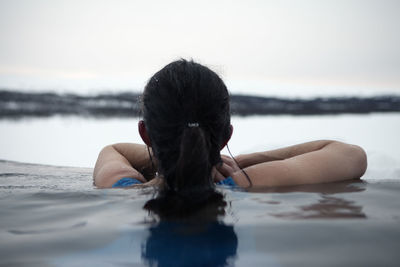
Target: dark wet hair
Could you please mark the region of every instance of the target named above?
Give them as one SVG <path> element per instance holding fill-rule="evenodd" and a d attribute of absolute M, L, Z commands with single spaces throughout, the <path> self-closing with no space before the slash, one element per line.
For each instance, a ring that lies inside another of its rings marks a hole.
<path fill-rule="evenodd" d="M 192 209 L 196 206 L 211 200 L 222 199 L 222 195 L 216 192 L 211 173 L 213 166 L 221 162 L 220 150 L 231 133 L 229 96 L 226 86 L 219 76 L 208 68 L 200 64 L 182 59 L 168 64 L 151 78 L 145 88 L 143 95 L 143 117 L 154 155 L 157 159 L 158 171 L 164 180 L 164 184 L 156 200 L 148 202 L 145 207 L 151 209 L 162 210 L 164 206 L 168 206 L 169 211 L 178 210 Z"/>

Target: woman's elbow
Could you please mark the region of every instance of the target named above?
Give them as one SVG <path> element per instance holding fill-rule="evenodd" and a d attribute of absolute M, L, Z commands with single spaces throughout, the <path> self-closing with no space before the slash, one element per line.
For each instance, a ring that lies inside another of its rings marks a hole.
<path fill-rule="evenodd" d="M 352 159 L 354 163 L 354 178 L 359 178 L 363 176 L 366 171 L 367 167 L 367 157 L 366 153 L 362 147 L 356 145 L 352 145 Z"/>

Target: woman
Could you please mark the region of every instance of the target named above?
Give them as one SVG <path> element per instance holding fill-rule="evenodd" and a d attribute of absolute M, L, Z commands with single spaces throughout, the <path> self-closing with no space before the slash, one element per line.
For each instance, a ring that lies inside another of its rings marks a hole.
<path fill-rule="evenodd" d="M 218 75 L 206 67 L 191 61 L 179 60 L 167 65 L 150 79 L 143 92 L 143 117 L 138 126 L 140 135 L 146 145 L 124 143 L 107 146 L 100 153 L 94 171 L 94 184 L 101 188 L 114 187 L 141 183 L 148 185 L 161 183 L 160 196 L 174 195 L 180 199 L 201 203 L 216 196 L 215 182 L 233 184 L 245 188 L 257 186 L 276 186 L 321 183 L 360 178 L 367 168 L 366 154 L 360 147 L 335 141 L 324 140 L 310 142 L 275 150 L 242 155 L 235 157 L 221 156 L 219 151 L 227 145 L 233 131 L 230 121 L 229 95 L 225 85 Z"/>

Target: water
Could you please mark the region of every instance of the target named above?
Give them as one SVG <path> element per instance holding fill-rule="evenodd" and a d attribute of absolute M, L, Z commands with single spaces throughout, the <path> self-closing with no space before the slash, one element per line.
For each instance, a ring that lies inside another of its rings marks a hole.
<path fill-rule="evenodd" d="M 369 166 L 365 179 L 400 179 L 400 154 L 398 138 L 400 134 L 400 113 L 382 114 L 361 115 L 291 116 L 272 116 L 232 117 L 234 132 L 229 145 L 233 155 L 276 148 L 313 140 L 324 139 L 331 139 L 360 145 L 365 149 L 368 155 Z M 108 119 L 104 120 L 75 117 L 53 117 L 49 119 L 28 119 L 15 121 L 7 120 L 0 120 L 0 159 L 12 160 L 25 162 L 76 167 L 93 167 L 97 158 L 99 151 L 106 145 L 119 142 L 135 142 L 142 143 L 137 130 L 138 118 L 126 119 Z M 227 154 L 226 149 L 222 152 Z"/>
<path fill-rule="evenodd" d="M 189 221 L 185 223 L 160 221 L 141 208 L 153 196 L 152 189 L 114 189 L 100 190 L 93 187 L 90 168 L 77 168 L 37 165 L 0 161 L 0 264 L 7 266 L 148 266 L 155 262 L 160 266 L 201 266 L 242 266 L 397 266 L 399 258 L 400 232 L 398 225 L 400 221 L 400 184 L 398 180 L 381 182 L 352 181 L 321 185 L 273 188 L 259 188 L 250 192 L 220 187 L 228 204 L 225 208 L 225 215 L 213 215 L 200 213 L 197 222 Z"/>
<path fill-rule="evenodd" d="M 186 222 L 168 222 L 148 213 L 141 207 L 154 195 L 152 189 L 96 189 L 92 183 L 92 169 L 98 153 L 104 145 L 119 142 L 141 142 L 136 128 L 138 119 L 91 119 L 79 117 L 53 117 L 45 119 L 0 120 L 0 158 L 5 159 L 0 162 L 0 265 L 11 266 L 202 266 L 274 266 L 397 266 L 400 259 L 398 252 L 400 245 L 400 155 L 398 144 L 400 113 L 384 114 L 375 113 L 362 115 L 290 116 L 271 116 L 233 117 L 234 133 L 229 147 L 234 154 L 270 149 L 316 139 L 333 139 L 360 145 L 368 152 L 369 167 L 362 180 L 329 184 L 273 188 L 255 188 L 251 192 L 220 187 L 228 204 L 221 213 L 208 208 Z M 42 165 L 14 162 L 8 160 L 46 164 Z"/>

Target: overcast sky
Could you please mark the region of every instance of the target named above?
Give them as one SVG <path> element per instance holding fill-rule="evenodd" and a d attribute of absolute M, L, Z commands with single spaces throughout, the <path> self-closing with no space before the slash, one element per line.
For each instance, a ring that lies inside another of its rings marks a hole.
<path fill-rule="evenodd" d="M 309 84 L 358 86 L 365 87 L 388 88 L 400 91 L 400 1 L 337 0 L 333 1 L 267 1 L 263 0 L 229 1 L 208 0 L 194 1 L 135 1 L 65 0 L 0 0 L 0 86 L 7 86 L 10 78 L 38 77 L 42 79 L 115 79 L 142 82 L 167 63 L 180 57 L 192 58 L 210 66 L 222 75 L 225 80 L 261 82 L 266 81 Z"/>

